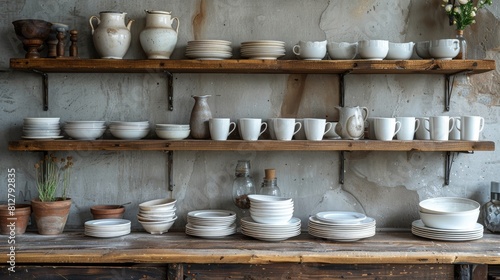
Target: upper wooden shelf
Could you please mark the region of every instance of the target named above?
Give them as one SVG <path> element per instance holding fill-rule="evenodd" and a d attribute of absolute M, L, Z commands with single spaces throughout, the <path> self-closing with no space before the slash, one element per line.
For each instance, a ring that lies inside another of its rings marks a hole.
<path fill-rule="evenodd" d="M 101 73 L 105 72 L 112 73 L 159 73 L 163 72 L 178 73 L 266 73 L 287 74 L 294 73 L 341 74 L 345 73 L 358 74 L 454 74 L 465 72 L 472 74 L 495 70 L 495 60 L 383 60 L 379 61 L 367 60 L 327 60 L 315 61 L 293 60 L 250 60 L 246 59 L 214 60 L 132 60 L 94 59 L 73 59 L 69 58 L 55 59 L 51 58 L 29 59 L 23 59 L 11 58 L 10 67 L 16 70 L 35 70 L 46 73 Z"/>
<path fill-rule="evenodd" d="M 422 151 L 426 152 L 443 151 L 459 152 L 478 151 L 495 151 L 495 143 L 491 141 L 433 141 L 427 140 L 399 141 L 395 140 L 390 142 L 370 140 L 331 140 L 315 141 L 295 140 L 289 141 L 267 140 L 250 141 L 236 140 L 221 141 L 201 140 L 185 140 L 175 141 L 155 139 L 141 140 L 109 140 L 82 141 L 78 140 L 22 140 L 9 142 L 9 150 L 18 151 L 98 151 L 103 150 L 116 151 L 138 150 L 145 151 Z"/>

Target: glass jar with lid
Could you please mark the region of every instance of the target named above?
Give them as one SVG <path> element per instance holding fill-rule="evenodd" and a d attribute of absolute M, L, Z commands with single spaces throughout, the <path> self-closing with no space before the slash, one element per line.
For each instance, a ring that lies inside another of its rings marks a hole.
<path fill-rule="evenodd" d="M 276 176 L 275 169 L 265 169 L 265 176 L 262 183 L 259 193 L 264 195 L 281 196 L 281 192 L 277 184 L 277 180 Z"/>
<path fill-rule="evenodd" d="M 483 218 L 485 227 L 490 231 L 496 233 L 500 233 L 500 182 L 491 181 L 491 196 L 490 201 L 483 205 Z"/>
<path fill-rule="evenodd" d="M 250 202 L 248 198 L 248 195 L 257 193 L 256 192 L 255 186 L 252 178 L 250 174 L 251 168 L 249 160 L 239 160 L 236 166 L 235 171 L 235 177 L 233 183 L 233 201 L 238 208 L 243 209 L 250 209 Z"/>

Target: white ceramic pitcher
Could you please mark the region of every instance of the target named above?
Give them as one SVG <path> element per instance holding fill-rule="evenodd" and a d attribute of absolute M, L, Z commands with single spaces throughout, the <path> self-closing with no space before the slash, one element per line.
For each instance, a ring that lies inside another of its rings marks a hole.
<path fill-rule="evenodd" d="M 368 110 L 366 107 L 352 106 L 354 107 L 347 106 L 343 107 L 337 106 L 335 108 L 339 110 L 339 120 L 335 128 L 335 132 L 343 139 L 350 139 L 354 140 L 359 139 L 363 136 L 364 132 L 364 124 L 368 116 Z"/>
<path fill-rule="evenodd" d="M 176 17 L 171 18 L 171 12 L 159 11 L 150 11 L 146 10 L 147 15 L 146 18 L 146 27 L 140 34 L 140 42 L 142 47 L 149 59 L 169 59 L 176 46 L 179 26 L 179 19 Z M 176 21 L 176 28 L 175 30 L 171 27 L 175 19 Z"/>
<path fill-rule="evenodd" d="M 126 12 L 116 12 L 106 11 L 99 13 L 100 17 L 94 16 L 90 17 L 89 21 L 92 31 L 94 45 L 97 51 L 102 58 L 113 59 L 122 59 L 128 50 L 131 42 L 131 36 L 130 27 L 134 20 L 130 20 L 126 26 L 125 21 Z M 97 27 L 94 27 L 93 20 L 97 20 Z"/>

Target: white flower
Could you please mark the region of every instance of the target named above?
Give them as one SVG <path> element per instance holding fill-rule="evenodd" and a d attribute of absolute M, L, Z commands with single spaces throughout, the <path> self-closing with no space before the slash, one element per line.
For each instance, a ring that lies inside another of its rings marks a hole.
<path fill-rule="evenodd" d="M 476 15 L 477 14 L 473 11 L 471 11 L 470 15 L 471 17 L 475 17 Z"/>
<path fill-rule="evenodd" d="M 461 13 L 461 11 L 460 7 L 456 7 L 452 10 L 456 13 L 459 14 Z"/>
<path fill-rule="evenodd" d="M 469 3 L 468 2 L 468 0 L 458 0 L 458 2 L 462 5 Z"/>
<path fill-rule="evenodd" d="M 453 5 L 451 4 L 449 4 L 445 6 L 445 10 L 446 12 L 450 12 L 452 9 Z"/>
<path fill-rule="evenodd" d="M 476 23 L 476 21 L 474 20 L 472 20 L 472 24 Z"/>

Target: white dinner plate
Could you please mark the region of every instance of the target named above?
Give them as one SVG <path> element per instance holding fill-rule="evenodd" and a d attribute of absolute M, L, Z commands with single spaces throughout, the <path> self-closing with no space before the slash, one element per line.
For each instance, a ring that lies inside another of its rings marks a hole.
<path fill-rule="evenodd" d="M 57 135 L 59 136 L 23 136 L 20 138 L 32 140 L 51 139 L 60 139 L 65 137 L 63 136 Z"/>
<path fill-rule="evenodd" d="M 316 218 L 322 221 L 335 224 L 357 224 L 361 222 L 362 220 L 366 219 L 366 215 L 361 213 L 344 211 L 326 211 L 324 212 L 320 212 L 315 215 Z"/>

